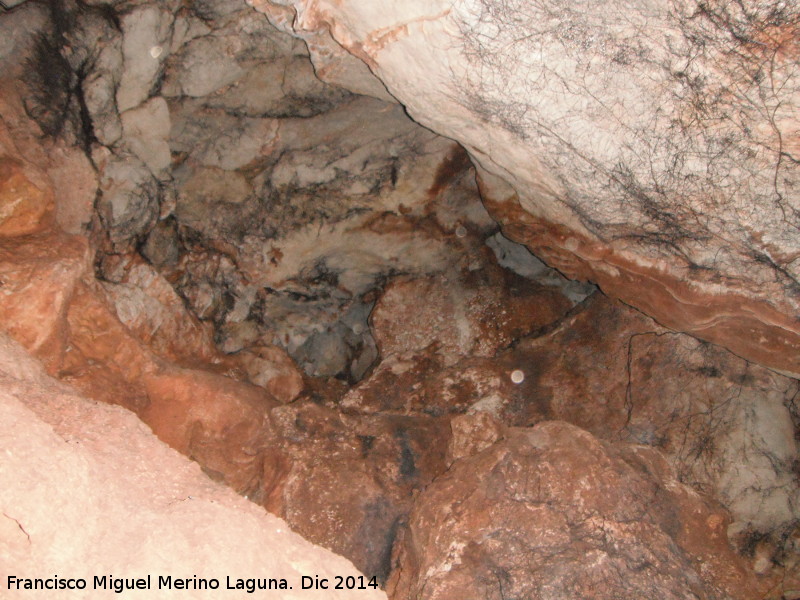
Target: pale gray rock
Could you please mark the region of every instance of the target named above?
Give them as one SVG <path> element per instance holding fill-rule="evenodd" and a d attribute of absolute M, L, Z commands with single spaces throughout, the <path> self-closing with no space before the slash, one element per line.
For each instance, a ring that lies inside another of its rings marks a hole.
<path fill-rule="evenodd" d="M 248 225 L 247 214 L 255 208 L 246 202 L 252 195 L 252 189 L 244 176 L 240 173 L 212 167 L 199 167 L 195 169 L 183 168 L 175 172 L 176 185 L 178 193 L 175 215 L 179 223 L 210 235 L 226 238 L 233 235 L 242 236 Z"/>
<path fill-rule="evenodd" d="M 251 116 L 288 117 L 310 117 L 329 110 L 346 98 L 350 94 L 342 88 L 325 84 L 317 78 L 310 62 L 306 56 L 282 56 L 254 66 L 226 92 L 208 99 L 206 105 L 224 108 L 228 111 Z"/>
<path fill-rule="evenodd" d="M 195 97 L 206 96 L 232 83 L 241 77 L 245 72 L 236 61 L 234 50 L 227 39 L 210 35 L 191 40 L 180 51 L 178 67 L 173 63 L 162 88 L 162 93 L 167 97 L 185 95 Z"/>
<path fill-rule="evenodd" d="M 4 77 L 19 77 L 25 68 L 24 57 L 29 57 L 34 46 L 37 32 L 46 28 L 48 21 L 48 15 L 45 7 L 36 3 L 29 3 L 3 16 L 3 35 L 0 39 L 0 70 Z"/>
<path fill-rule="evenodd" d="M 173 15 L 159 6 L 151 4 L 141 6 L 128 13 L 121 15 L 120 20 L 123 36 L 122 50 L 124 61 L 124 68 L 117 92 L 117 105 L 120 112 L 136 107 L 147 99 L 152 93 L 163 62 L 169 55 L 171 28 L 173 21 Z"/>
<path fill-rule="evenodd" d="M 80 87 L 82 98 L 91 121 L 93 135 L 99 142 L 110 147 L 119 140 L 122 134 L 122 126 L 119 118 L 116 101 L 117 92 L 123 73 L 123 36 L 115 21 L 108 12 L 101 9 L 79 8 L 73 11 L 74 27 L 66 34 L 70 44 L 63 49 L 73 69 L 81 75 Z"/>
<path fill-rule="evenodd" d="M 114 154 L 104 166 L 100 183 L 102 195 L 98 210 L 110 232 L 111 241 L 124 247 L 146 233 L 155 223 L 159 213 L 159 185 L 150 172 L 149 168 L 134 155 L 124 154 L 118 156 Z"/>
<path fill-rule="evenodd" d="M 524 277 L 558 288 L 575 304 L 579 303 L 596 290 L 596 286 L 568 279 L 555 270 L 549 267 L 530 252 L 524 245 L 513 242 L 499 232 L 487 239 L 486 243 L 493 251 L 500 265 L 511 270 Z"/>
<path fill-rule="evenodd" d="M 175 219 L 170 218 L 158 222 L 154 228 L 150 231 L 145 243 L 142 247 L 142 255 L 156 267 L 174 266 L 179 257 L 178 239 Z"/>
<path fill-rule="evenodd" d="M 661 323 L 723 345 L 741 355 L 789 374 L 800 375 L 800 279 L 797 243 L 800 215 L 797 128 L 800 100 L 795 38 L 799 7 L 782 2 L 709 5 L 694 0 L 617 3 L 607 0 L 573 4 L 519 0 L 449 0 L 363 3 L 356 0 L 250 0 L 282 28 L 307 41 L 315 61 L 337 60 L 331 42 L 363 61 L 418 122 L 462 143 L 479 166 L 484 194 L 496 203 L 495 214 L 545 261 L 571 277 L 596 281 L 603 289 L 657 318 Z"/>
<path fill-rule="evenodd" d="M 175 19 L 171 43 L 171 53 L 176 53 L 183 45 L 196 38 L 208 35 L 212 30 L 204 21 L 197 16 L 192 14 L 178 14 Z"/>
<path fill-rule="evenodd" d="M 171 156 L 168 141 L 170 130 L 170 122 L 169 109 L 165 100 L 159 96 L 154 96 L 137 107 L 123 112 L 120 116 L 126 144 L 133 152 L 148 168 L 154 176 L 163 175 L 171 163 Z"/>

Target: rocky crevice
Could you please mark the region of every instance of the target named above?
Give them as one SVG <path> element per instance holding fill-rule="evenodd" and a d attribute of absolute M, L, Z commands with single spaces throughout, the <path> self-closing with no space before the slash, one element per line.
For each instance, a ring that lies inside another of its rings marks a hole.
<path fill-rule="evenodd" d="M 793 374 L 792 319 L 748 295 L 733 301 L 729 288 L 710 302 L 694 278 L 685 284 L 671 265 L 654 268 L 628 249 L 616 250 L 530 209 L 531 197 L 490 174 L 477 144 L 464 148 L 419 126 L 356 65 L 349 75 L 323 63 L 311 11 L 295 20 L 309 46 L 284 34 L 244 3 L 204 2 L 58 3 L 56 14 L 33 2 L 0 17 L 0 26 L 14 32 L 0 54 L 6 71 L 0 126 L 0 327 L 59 378 L 90 398 L 130 409 L 163 441 L 198 463 L 205 473 L 282 518 L 299 534 L 350 559 L 359 570 L 378 578 L 392 598 L 449 598 L 468 589 L 488 598 L 535 597 L 636 598 L 648 596 L 756 599 L 794 597 L 798 581 L 797 381 L 759 364 Z M 46 46 L 69 84 L 56 99 L 32 95 L 21 69 Z M 384 77 L 381 55 L 428 22 L 409 14 L 404 26 L 360 49 Z M 725 287 L 728 275 L 705 273 L 704 283 Z M 349 90 L 316 78 L 315 73 L 349 80 Z M 286 12 L 272 12 L 272 22 L 287 29 Z M 656 321 L 613 298 L 641 307 Z"/>

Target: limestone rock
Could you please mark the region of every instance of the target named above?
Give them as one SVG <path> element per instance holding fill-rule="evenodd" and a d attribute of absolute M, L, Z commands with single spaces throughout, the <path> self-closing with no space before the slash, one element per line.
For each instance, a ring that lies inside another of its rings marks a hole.
<path fill-rule="evenodd" d="M 295 589 L 272 593 L 283 599 L 308 598 L 386 598 L 382 591 L 300 590 L 301 575 L 327 577 L 359 575 L 348 561 L 311 544 L 290 531 L 287 524 L 205 477 L 197 466 L 158 441 L 136 417 L 124 409 L 88 401 L 47 377 L 36 363 L 3 335 L 0 344 L 0 444 L 5 449 L 0 459 L 0 547 L 7 573 L 23 577 L 85 577 L 90 590 L 93 576 L 138 577 L 165 575 L 219 579 L 223 589 L 226 575 L 235 578 L 265 577 L 284 578 Z M 161 589 L 159 598 L 184 598 L 187 590 Z M 192 590 L 192 597 L 201 599 L 219 598 L 220 591 Z M 4 598 L 26 598 L 31 592 L 8 590 L 3 580 Z M 88 592 L 59 590 L 62 598 L 85 598 Z"/>
<path fill-rule="evenodd" d="M 216 108 L 223 108 L 228 112 L 250 116 L 285 117 L 311 117 L 329 110 L 346 99 L 350 94 L 344 89 L 324 84 L 317 76 L 307 56 L 280 56 L 268 62 L 258 64 L 249 69 L 230 89 L 207 100 L 207 105 Z"/>
<path fill-rule="evenodd" d="M 143 256 L 152 264 L 157 267 L 171 267 L 175 265 L 179 257 L 178 238 L 175 220 L 169 218 L 158 221 L 149 234 L 141 250 Z"/>
<path fill-rule="evenodd" d="M 239 493 L 251 496 L 258 491 L 262 483 L 264 455 L 269 446 L 271 430 L 268 412 L 276 403 L 260 388 L 239 383 L 207 372 L 170 370 L 144 378 L 144 382 L 149 402 L 140 415 L 159 438 L 170 446 L 200 463 L 206 473 L 216 480 L 223 481 Z"/>
<path fill-rule="evenodd" d="M 75 234 L 84 233 L 94 214 L 94 206 L 99 185 L 97 173 L 87 156 L 77 148 L 58 145 L 50 149 L 49 155 L 51 162 L 46 171 L 53 184 L 53 188 L 56 192 L 55 205 L 55 218 L 59 227 L 67 233 Z"/>
<path fill-rule="evenodd" d="M 155 175 L 160 174 L 171 165 L 171 158 L 169 145 L 167 141 L 170 130 L 169 110 L 166 101 L 161 97 L 155 96 L 136 107 L 123 112 L 120 117 L 126 142 L 134 153 L 148 168 Z"/>
<path fill-rule="evenodd" d="M 121 250 L 126 250 L 141 236 L 147 233 L 157 220 L 159 213 L 159 185 L 152 175 L 149 168 L 135 155 L 124 152 L 118 155 L 110 154 L 107 161 L 103 161 L 100 188 L 102 195 L 98 210 L 108 229 L 112 243 Z"/>
<path fill-rule="evenodd" d="M 232 50 L 224 38 L 205 36 L 190 41 L 183 50 L 181 57 L 181 69 L 172 72 L 178 72 L 176 80 L 167 82 L 162 92 L 167 96 L 187 95 L 194 97 L 205 96 L 232 83 L 244 75 L 245 71 L 239 66 L 235 59 Z"/>
<path fill-rule="evenodd" d="M 325 56 L 331 40 L 365 63 L 419 123 L 462 144 L 479 167 L 482 192 L 507 234 L 572 279 L 590 280 L 669 327 L 723 345 L 746 359 L 800 376 L 800 338 L 797 237 L 798 215 L 796 140 L 800 82 L 795 67 L 798 8 L 774 4 L 709 7 L 693 0 L 619 5 L 603 0 L 566 9 L 557 2 L 451 0 L 365 3 L 354 0 L 250 0 L 252 4 L 308 42 L 311 51 Z"/>
<path fill-rule="evenodd" d="M 486 412 L 474 412 L 476 413 L 456 416 L 451 419 L 450 424 L 452 431 L 452 435 L 449 441 L 446 460 L 449 467 L 457 460 L 470 457 L 490 447 L 505 435 L 505 428 L 490 414 Z"/>
<path fill-rule="evenodd" d="M 488 258 L 475 249 L 475 242 L 493 226 L 479 200 L 466 156 L 450 143 L 416 127 L 398 107 L 365 98 L 353 98 L 327 112 L 308 118 L 260 119 L 230 115 L 199 100 L 184 101 L 175 110 L 170 144 L 185 159 L 174 174 L 179 193 L 175 217 L 184 252 L 177 265 L 165 272 L 200 317 L 214 320 L 220 338 L 235 352 L 250 345 L 281 345 L 308 373 L 359 379 L 376 358 L 366 319 L 374 301 L 372 289 L 393 272 L 430 274 L 455 265 L 483 264 Z M 259 339 L 239 337 L 241 331 L 250 331 L 255 323 Z M 455 234 L 459 227 L 470 234 L 461 239 Z M 255 126 L 256 136 L 244 133 Z"/>
<path fill-rule="evenodd" d="M 0 102 L 0 154 L 11 161 L 4 170 L 12 164 L 11 171 L 6 171 L 6 175 L 15 174 L 8 183 L 16 190 L 10 202 L 15 205 L 14 212 L 21 210 L 27 214 L 25 231 L 42 231 L 55 224 L 68 233 L 76 234 L 82 232 L 84 226 L 91 220 L 98 188 L 97 173 L 83 151 L 61 140 L 42 139 L 41 131 L 32 119 L 26 115 L 19 97 L 19 82 L 4 80 Z M 14 187 L 21 182 L 20 176 L 29 181 L 20 188 Z"/>
<path fill-rule="evenodd" d="M 211 167 L 186 171 L 188 178 L 184 181 L 182 172 L 177 173 L 178 185 L 178 197 L 176 209 L 176 217 L 178 221 L 199 231 L 210 231 L 233 234 L 240 224 L 239 219 L 231 219 L 229 214 L 219 211 L 220 208 L 230 208 L 243 204 L 252 193 L 252 189 L 242 174 Z"/>
<path fill-rule="evenodd" d="M 49 187 L 39 187 L 27 177 L 22 162 L 8 157 L 0 157 L 0 236 L 17 236 L 40 232 L 50 224 L 54 207 L 52 191 Z"/>
<path fill-rule="evenodd" d="M 139 77 L 147 77 L 142 67 L 150 57 L 142 56 L 142 50 L 135 47 L 136 43 L 145 43 L 147 24 L 134 24 L 139 18 L 132 12 L 122 21 L 111 11 L 89 7 L 84 3 L 71 3 L 65 2 L 54 8 L 53 15 L 63 11 L 59 24 L 54 24 L 54 30 L 67 29 L 61 33 L 69 38 L 69 43 L 61 48 L 61 52 L 67 59 L 75 72 L 80 72 L 80 95 L 86 114 L 84 118 L 91 118 L 92 136 L 107 147 L 114 144 L 123 136 L 117 101 L 118 90 L 125 111 L 144 100 L 149 92 L 149 84 L 134 81 Z M 147 86 L 144 90 L 133 91 L 135 86 Z M 52 43 L 64 42 L 56 36 Z M 123 35 L 126 28 L 128 37 L 126 42 Z M 142 93 L 141 99 L 132 97 Z"/>
<path fill-rule="evenodd" d="M 574 426 L 552 421 L 529 429 L 510 430 L 503 439 L 478 454 L 455 462 L 448 472 L 429 486 L 418 498 L 396 560 L 401 566 L 387 588 L 392 598 L 458 598 L 467 590 L 480 597 L 561 598 L 565 597 L 637 599 L 647 597 L 753 598 L 756 591 L 755 581 L 726 542 L 726 514 L 677 481 L 657 452 L 643 447 L 607 444 Z"/>
<path fill-rule="evenodd" d="M 209 326 L 201 323 L 189 312 L 170 284 L 153 268 L 139 260 L 134 259 L 120 269 L 124 274 L 117 282 L 102 282 L 103 288 L 113 303 L 118 318 L 140 341 L 162 358 L 185 364 L 210 363 L 217 355 Z"/>
<path fill-rule="evenodd" d="M 570 303 L 556 290 L 541 287 L 528 280 L 516 277 L 487 263 L 485 267 L 459 276 L 446 274 L 438 278 L 394 282 L 388 286 L 373 310 L 371 320 L 377 343 L 383 355 L 421 351 L 435 343 L 451 365 L 454 360 L 448 357 L 481 356 L 493 356 L 498 350 L 508 346 L 511 342 L 555 321 L 567 311 Z"/>
<path fill-rule="evenodd" d="M 233 357 L 244 368 L 250 383 L 264 388 L 277 400 L 283 403 L 288 403 L 296 399 L 304 389 L 302 374 L 287 353 L 278 346 L 257 346 L 252 347 Z"/>
<path fill-rule="evenodd" d="M 67 311 L 80 281 L 90 270 L 90 251 L 85 238 L 63 234 L 54 234 L 0 239 L 0 323 L 3 331 L 24 346 L 29 352 L 45 361 L 48 366 L 57 367 L 61 360 L 67 344 Z"/>
<path fill-rule="evenodd" d="M 281 451 L 265 457 L 265 464 L 271 465 L 272 479 L 265 478 L 262 502 L 268 509 L 285 518 L 292 527 L 308 539 L 349 557 L 363 572 L 384 582 L 389 573 L 391 549 L 398 529 L 412 506 L 413 497 L 445 469 L 444 459 L 448 435 L 447 422 L 439 420 L 376 416 L 370 417 L 349 417 L 307 401 L 300 401 L 273 410 L 271 416 Z"/>
<path fill-rule="evenodd" d="M 159 372 L 163 366 L 160 360 L 120 322 L 113 304 L 108 300 L 97 282 L 78 284 L 66 312 L 66 320 L 68 327 L 68 343 L 57 372 L 60 378 L 72 384 L 89 397 L 112 404 L 118 404 L 138 413 L 147 405 L 147 398 L 142 387 L 142 378 L 146 375 Z"/>
<path fill-rule="evenodd" d="M 790 408 L 798 390 L 798 383 L 735 356 L 721 348 L 663 329 L 645 316 L 598 294 L 586 301 L 585 305 L 545 336 L 522 342 L 500 361 L 507 367 L 525 370 L 526 379 L 504 396 L 502 413 L 508 423 L 527 424 L 546 419 L 561 419 L 575 424 L 602 438 L 647 444 L 662 450 L 681 481 L 709 494 L 726 506 L 734 518 L 730 533 L 738 537 L 740 545 L 749 534 L 772 540 L 774 552 L 779 552 L 785 537 L 796 525 L 800 493 L 794 470 L 798 452 Z"/>
<path fill-rule="evenodd" d="M 280 31 L 297 35 L 309 46 L 316 74 L 323 81 L 335 84 L 360 95 L 370 96 L 389 103 L 396 101 L 386 89 L 382 82 L 373 75 L 366 64 L 348 52 L 329 35 L 304 35 L 293 28 L 293 24 L 296 14 L 292 7 L 272 5 L 265 11 L 271 23 Z M 262 5 L 253 4 L 258 7 Z"/>
<path fill-rule="evenodd" d="M 149 97 L 155 84 L 163 62 L 168 57 L 170 29 L 173 21 L 171 13 L 157 5 L 150 4 L 137 7 L 122 16 L 119 22 L 123 32 L 122 54 L 125 66 L 120 81 L 115 100 L 120 113 L 139 105 Z"/>
<path fill-rule="evenodd" d="M 24 73 L 24 64 L 19 57 L 30 57 L 36 40 L 36 32 L 47 26 L 48 20 L 48 12 L 47 7 L 29 3 L 17 6 L 15 10 L 3 15 L 5 34 L 0 42 L 0 70 L 4 77 L 11 79 L 19 77 Z"/>

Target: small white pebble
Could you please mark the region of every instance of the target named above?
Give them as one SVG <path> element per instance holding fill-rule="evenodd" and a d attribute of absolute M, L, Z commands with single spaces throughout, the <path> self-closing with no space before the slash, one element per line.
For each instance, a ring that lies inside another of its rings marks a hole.
<path fill-rule="evenodd" d="M 512 383 L 519 384 L 524 381 L 525 375 L 522 370 L 517 369 L 512 372 L 510 376 Z"/>
<path fill-rule="evenodd" d="M 149 52 L 151 57 L 155 59 L 159 57 L 162 53 L 164 49 L 160 46 L 152 46 Z"/>
<path fill-rule="evenodd" d="M 768 557 L 764 556 L 760 556 L 754 561 L 753 568 L 756 573 L 760 575 L 764 575 L 768 573 L 772 565 L 771 561 Z"/>

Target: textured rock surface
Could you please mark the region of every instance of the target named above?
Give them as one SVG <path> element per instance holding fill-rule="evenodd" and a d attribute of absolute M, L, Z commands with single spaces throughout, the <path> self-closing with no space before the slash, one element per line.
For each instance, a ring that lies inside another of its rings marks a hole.
<path fill-rule="evenodd" d="M 798 133 L 798 8 L 778 2 L 747 4 L 684 2 L 633 3 L 622 6 L 602 1 L 566 8 L 556 3 L 515 0 L 472 0 L 365 4 L 354 0 L 252 0 L 253 5 L 271 15 L 273 22 L 308 41 L 319 62 L 337 58 L 325 50 L 335 43 L 363 61 L 418 122 L 462 143 L 482 168 L 484 196 L 496 202 L 493 212 L 514 239 L 530 245 L 536 254 L 572 278 L 595 280 L 607 292 L 639 308 L 666 325 L 726 346 L 742 356 L 790 373 L 800 374 L 800 326 L 798 315 Z"/>
<path fill-rule="evenodd" d="M 514 391 L 527 399 L 526 406 L 510 397 L 505 406 L 506 421 L 526 424 L 544 419 L 561 419 L 582 427 L 602 438 L 648 444 L 665 453 L 680 480 L 719 499 L 734 515 L 733 533 L 770 531 L 777 542 L 796 526 L 800 495 L 796 472 L 798 450 L 791 413 L 798 391 L 798 383 L 735 356 L 721 348 L 660 328 L 650 319 L 598 294 L 548 335 L 522 342 L 504 359 L 526 371 L 526 380 Z"/>
<path fill-rule="evenodd" d="M 389 574 L 391 549 L 397 534 L 413 504 L 414 496 L 445 470 L 444 458 L 449 434 L 447 421 L 441 420 L 378 415 L 372 416 L 343 416 L 336 411 L 305 401 L 301 401 L 273 410 L 270 415 L 278 440 L 275 449 L 265 456 L 265 465 L 272 465 L 272 480 L 265 474 L 262 504 L 287 520 L 294 530 L 311 540 L 346 556 L 363 572 L 384 582 Z"/>
<path fill-rule="evenodd" d="M 463 597 L 464 590 L 485 590 L 490 598 L 563 596 L 623 595 L 607 568 L 633 569 L 627 594 L 787 599 L 798 597 L 798 383 L 755 364 L 792 363 L 798 353 L 773 349 L 795 327 L 781 316 L 780 282 L 767 285 L 752 225 L 767 214 L 757 193 L 735 227 L 729 209 L 763 184 L 758 170 L 721 169 L 737 147 L 745 167 L 761 160 L 735 135 L 717 153 L 649 172 L 660 186 L 653 196 L 636 161 L 676 155 L 688 113 L 673 112 L 675 129 L 665 137 L 658 113 L 648 139 L 668 142 L 647 155 L 632 123 L 653 108 L 634 104 L 657 78 L 598 110 L 612 89 L 573 104 L 612 68 L 659 74 L 658 56 L 642 71 L 640 54 L 604 55 L 618 47 L 589 7 L 560 9 L 547 23 L 583 45 L 548 64 L 572 89 L 554 100 L 549 76 L 521 99 L 512 80 L 500 99 L 469 71 L 467 97 L 437 70 L 467 44 L 485 44 L 493 53 L 466 58 L 487 61 L 509 49 L 492 46 L 514 29 L 506 11 L 533 19 L 546 5 L 458 1 L 438 18 L 425 20 L 437 4 L 317 2 L 295 15 L 291 1 L 273 2 L 270 20 L 281 29 L 297 28 L 310 47 L 272 28 L 265 16 L 233 0 L 63 1 L 45 7 L 31 2 L 0 17 L 0 66 L 3 76 L 0 112 L 0 326 L 46 363 L 46 369 L 91 398 L 133 409 L 162 439 L 197 461 L 205 472 L 285 518 L 300 533 L 349 557 L 367 574 L 394 578 L 396 600 L 427 593 Z M 658 317 L 662 325 L 581 283 L 567 280 L 499 233 L 487 207 L 508 232 L 567 274 L 595 282 Z M 440 530 L 416 520 L 447 509 L 464 490 L 451 481 L 482 481 L 432 546 L 415 542 Z M 415 124 L 366 67 L 367 63 L 394 90 L 417 89 L 409 112 L 465 141 L 470 151 Z M 540 476 L 554 451 L 570 463 L 540 479 L 554 498 L 530 509 L 523 473 Z M 340 40 L 373 21 L 390 26 L 360 46 L 316 37 L 324 29 Z M 789 203 L 793 149 L 788 137 L 775 184 Z M 708 55 L 670 71 L 700 87 L 722 79 L 695 77 Z M 717 168 L 721 186 L 745 180 L 750 188 L 699 198 Z M 759 338 L 767 313 L 757 304 L 772 293 L 774 336 Z M 591 73 L 558 71 L 572 59 L 594 61 Z M 663 325 L 724 342 L 745 359 Z M 542 544 L 570 559 L 548 568 Z M 684 25 L 694 29 L 717 10 L 707 7 Z M 539 37 L 545 61 L 554 43 L 550 30 Z M 420 560 L 452 567 L 449 571 L 418 571 Z M 758 589 L 749 587 L 739 565 L 758 574 Z M 577 120 L 586 154 L 574 159 Z M 644 48 L 653 41 L 636 34 L 625 48 Z M 419 38 L 429 43 L 425 60 L 413 59 Z M 620 127 L 609 129 L 602 110 L 618 113 Z M 533 451 L 525 440 L 557 429 Z M 792 17 L 786 6 L 769 17 L 776 25 Z M 676 197 L 701 215 L 691 224 Z M 449 577 L 469 576 L 451 594 Z M 724 233 L 724 250 L 705 232 Z M 532 68 L 524 52 L 512 68 Z M 497 85 L 509 74 L 493 65 Z M 731 558 L 726 533 L 741 556 Z M 454 62 L 448 76 L 464 76 Z M 715 140 L 700 136 L 694 149 Z"/>
<path fill-rule="evenodd" d="M 267 592 L 278 598 L 385 598 L 381 591 L 300 590 L 301 575 L 328 577 L 359 575 L 349 562 L 300 538 L 289 530 L 287 524 L 205 477 L 196 465 L 159 442 L 136 417 L 125 409 L 95 403 L 49 378 L 23 350 L 4 335 L 0 337 L 0 443 L 4 450 L 0 459 L 0 548 L 3 558 L 4 579 L 0 586 L 4 598 L 25 598 L 36 592 L 7 590 L 6 576 L 31 577 L 87 577 L 90 590 L 75 592 L 60 590 L 57 595 L 66 598 L 99 597 L 112 591 L 91 591 L 92 576 L 138 577 L 163 575 L 178 577 L 217 577 L 224 589 L 226 576 L 238 578 L 268 577 L 287 579 L 293 590 Z M 224 591 L 151 590 L 125 591 L 130 597 L 192 598 L 218 598 Z"/>
<path fill-rule="evenodd" d="M 566 312 L 570 305 L 569 301 L 554 289 L 544 287 L 495 267 L 487 261 L 483 264 L 475 262 L 466 273 L 448 273 L 440 277 L 407 281 L 395 280 L 386 289 L 372 311 L 370 318 L 377 344 L 383 356 L 421 351 L 434 344 L 449 364 L 464 356 L 494 356 L 498 350 L 508 347 L 512 342 L 555 321 Z"/>
<path fill-rule="evenodd" d="M 720 348 L 664 329 L 640 313 L 596 293 L 539 334 L 524 338 L 492 358 L 464 357 L 450 364 L 436 348 L 446 342 L 447 330 L 439 330 L 445 340 L 434 339 L 426 350 L 386 355 L 370 377 L 346 393 L 339 406 L 349 414 L 390 414 L 415 417 L 453 415 L 448 461 L 496 440 L 499 424 L 528 426 L 555 418 L 578 425 L 602 439 L 646 444 L 662 451 L 681 482 L 715 498 L 733 513 L 728 533 L 739 549 L 760 565 L 760 572 L 777 576 L 794 568 L 795 542 L 800 491 L 797 480 L 797 382 L 743 360 Z M 415 321 L 417 331 L 436 332 L 437 313 L 427 315 L 410 306 L 394 312 L 394 322 Z M 761 545 L 758 556 L 752 554 L 755 542 Z"/>
<path fill-rule="evenodd" d="M 712 599 L 755 597 L 754 580 L 726 543 L 724 514 L 676 481 L 658 453 L 645 447 L 606 444 L 574 426 L 554 421 L 530 429 L 509 429 L 504 439 L 473 456 L 459 460 L 419 497 L 397 559 L 401 566 L 387 589 L 394 598 L 445 599 L 459 597 L 467 590 L 481 598 L 627 598 L 660 597 L 673 599 L 696 597 Z"/>
<path fill-rule="evenodd" d="M 85 238 L 63 234 L 0 238 L 0 277 L 3 282 L 3 292 L 0 296 L 0 315 L 3 330 L 24 345 L 27 350 L 52 365 L 57 365 L 66 349 L 67 329 L 66 312 L 81 278 L 90 270 L 90 251 Z"/>

